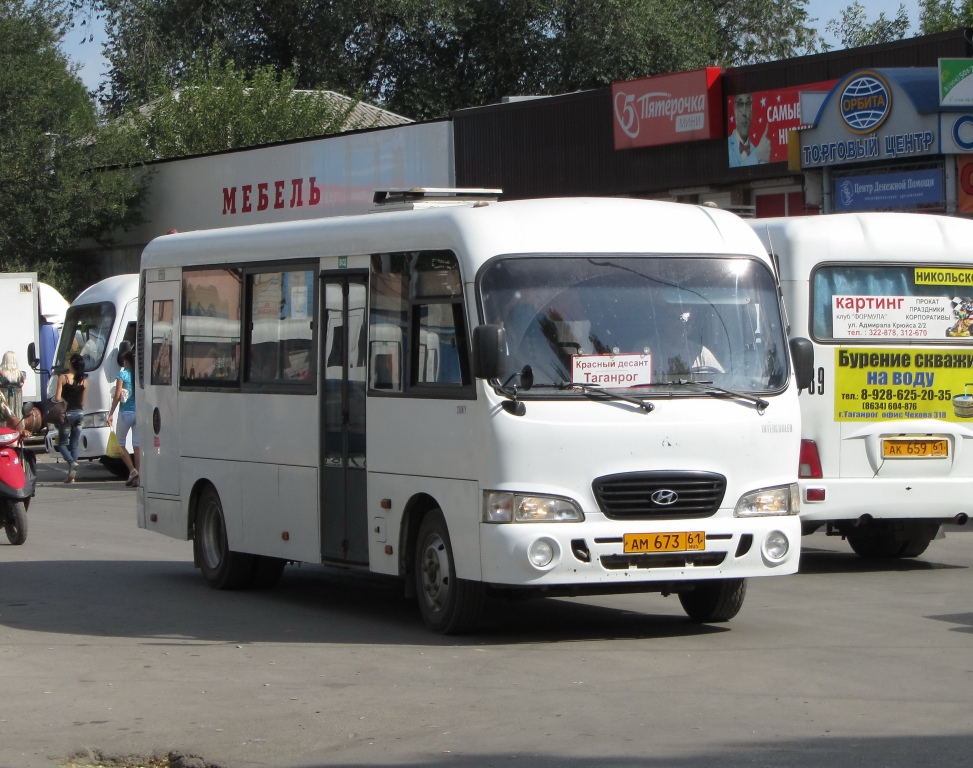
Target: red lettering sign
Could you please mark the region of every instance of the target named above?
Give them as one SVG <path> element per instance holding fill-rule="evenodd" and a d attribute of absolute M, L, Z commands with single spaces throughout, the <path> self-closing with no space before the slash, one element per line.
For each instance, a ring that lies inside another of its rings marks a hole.
<path fill-rule="evenodd" d="M 728 128 L 726 133 L 728 144 L 728 160 L 730 167 L 748 166 L 772 162 L 785 162 L 788 158 L 788 132 L 801 127 L 800 96 L 801 91 L 828 91 L 839 81 L 831 80 L 774 90 L 731 95 L 726 102 Z"/>
<path fill-rule="evenodd" d="M 612 87 L 615 150 L 627 149 L 717 138 L 721 135 L 722 116 L 720 110 L 721 93 L 720 82 L 720 67 L 709 67 L 698 70 L 616 83 Z"/>
<path fill-rule="evenodd" d="M 317 206 L 322 204 L 322 188 L 318 186 L 316 177 L 290 179 L 290 196 L 288 201 L 288 181 L 279 179 L 272 182 L 259 182 L 239 186 L 241 204 L 239 208 L 241 213 L 263 212 L 272 209 L 278 210 L 282 209 L 309 206 Z M 237 215 L 237 186 L 222 187 L 222 215 Z M 308 196 L 304 196 L 305 182 L 307 182 Z M 274 194 L 269 191 L 272 185 Z"/>

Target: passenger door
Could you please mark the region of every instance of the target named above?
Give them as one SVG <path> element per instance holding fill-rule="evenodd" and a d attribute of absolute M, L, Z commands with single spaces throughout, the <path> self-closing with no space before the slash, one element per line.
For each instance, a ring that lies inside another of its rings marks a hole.
<path fill-rule="evenodd" d="M 180 309 L 178 280 L 165 280 L 155 282 L 147 281 L 145 287 L 143 348 L 139 353 L 143 398 L 136 401 L 140 446 L 143 456 L 151 452 L 151 458 L 143 463 L 140 472 L 140 483 L 148 496 L 178 496 L 180 491 L 178 422 L 177 415 L 178 365 L 179 355 L 177 325 Z"/>
<path fill-rule="evenodd" d="M 368 564 L 368 543 L 366 495 L 365 396 L 367 364 L 366 274 L 326 274 L 323 278 L 320 330 L 322 348 L 320 358 L 323 377 L 321 419 L 321 548 L 323 560 L 364 565 Z"/>

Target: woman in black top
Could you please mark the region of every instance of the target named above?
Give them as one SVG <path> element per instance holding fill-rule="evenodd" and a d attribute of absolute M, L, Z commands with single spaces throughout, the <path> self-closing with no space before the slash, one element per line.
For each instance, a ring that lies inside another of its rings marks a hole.
<path fill-rule="evenodd" d="M 57 389 L 54 400 L 65 402 L 66 420 L 58 429 L 58 448 L 64 458 L 68 462 L 69 471 L 64 483 L 75 483 L 78 465 L 78 457 L 77 448 L 80 436 L 83 417 L 83 408 L 87 386 L 84 358 L 79 354 L 74 354 L 70 359 L 71 372 L 61 374 L 58 378 Z"/>

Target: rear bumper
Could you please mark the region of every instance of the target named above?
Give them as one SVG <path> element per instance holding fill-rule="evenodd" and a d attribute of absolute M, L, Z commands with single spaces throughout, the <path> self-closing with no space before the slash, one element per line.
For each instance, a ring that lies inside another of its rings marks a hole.
<path fill-rule="evenodd" d="M 973 478 L 940 478 L 932 479 L 910 478 L 885 479 L 873 478 L 852 478 L 846 479 L 824 478 L 799 481 L 801 493 L 801 520 L 808 521 L 852 520 L 867 514 L 876 519 L 920 519 L 950 521 L 961 515 L 973 516 Z M 808 501 L 808 489 L 824 489 L 825 501 Z"/>

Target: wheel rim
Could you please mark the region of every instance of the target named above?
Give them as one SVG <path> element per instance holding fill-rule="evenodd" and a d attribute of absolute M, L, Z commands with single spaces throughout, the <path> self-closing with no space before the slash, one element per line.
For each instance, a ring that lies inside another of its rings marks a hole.
<path fill-rule="evenodd" d="M 224 534 L 220 513 L 211 502 L 205 509 L 202 522 L 201 553 L 204 561 L 208 568 L 217 570 L 223 558 L 223 548 Z"/>
<path fill-rule="evenodd" d="M 449 558 L 444 539 L 434 532 L 425 539 L 419 566 L 423 597 L 428 607 L 434 611 L 442 611 L 447 604 L 449 596 Z"/>

